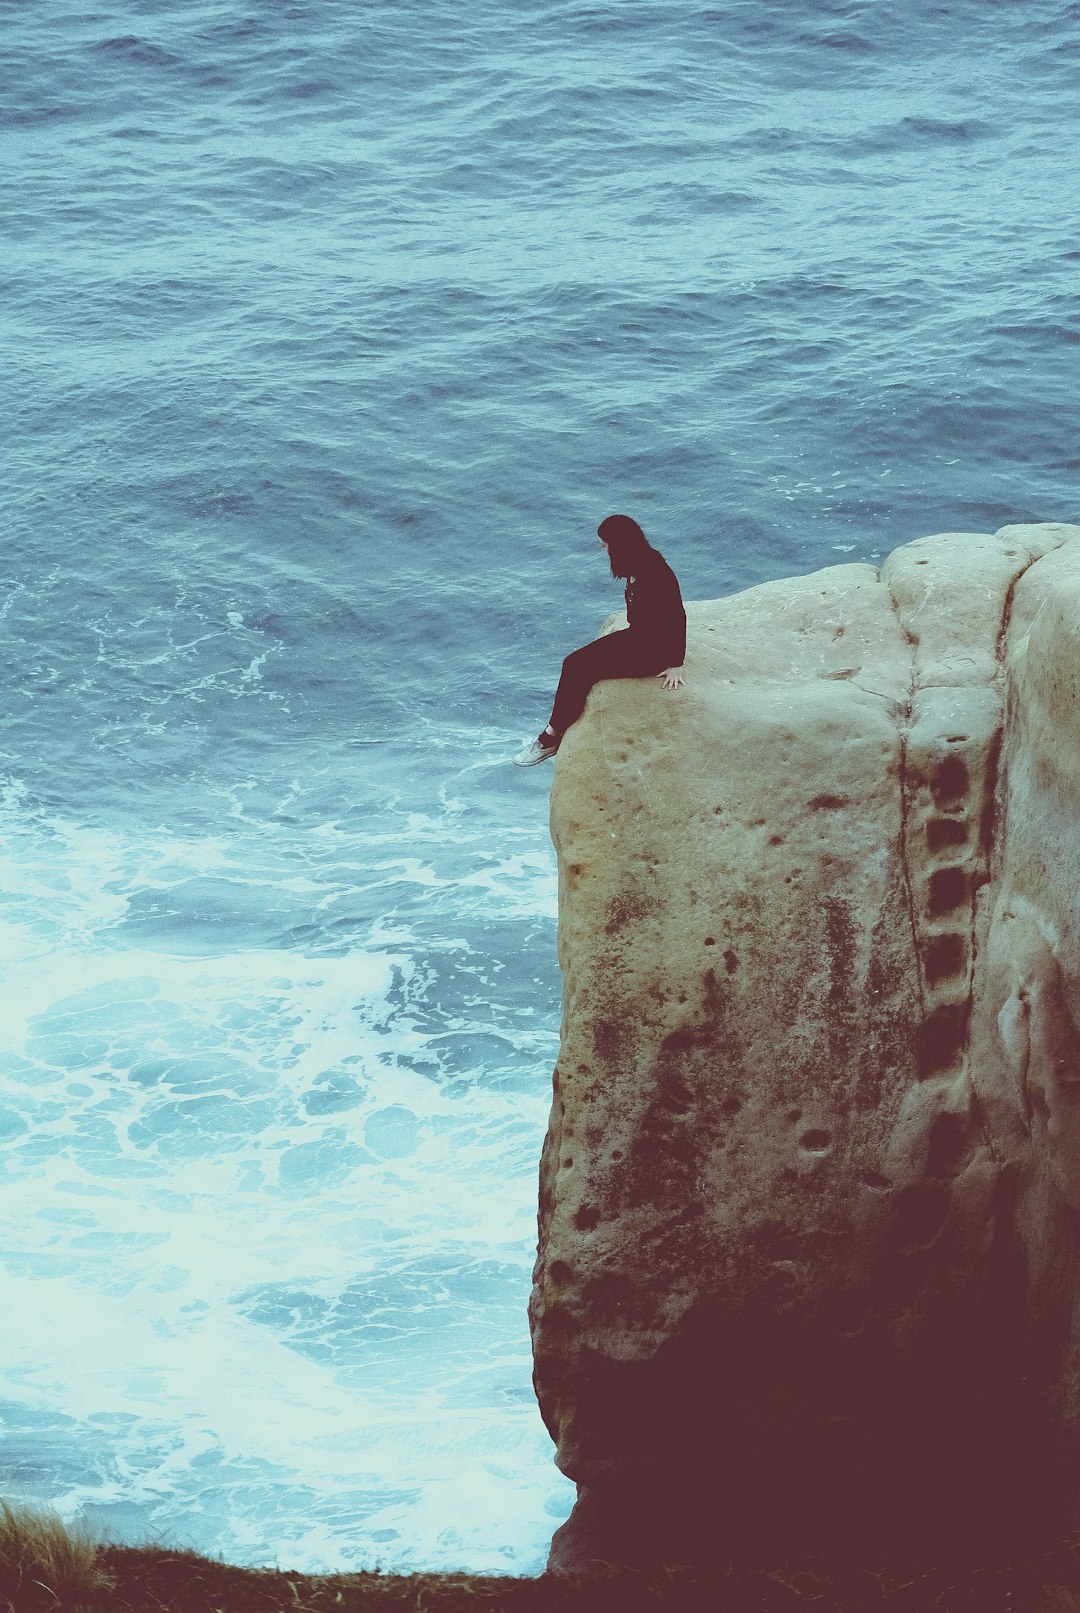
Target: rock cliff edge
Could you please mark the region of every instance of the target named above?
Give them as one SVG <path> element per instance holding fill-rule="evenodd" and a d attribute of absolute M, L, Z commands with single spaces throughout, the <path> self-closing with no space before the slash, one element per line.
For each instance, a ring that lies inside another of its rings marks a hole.
<path fill-rule="evenodd" d="M 578 1508 L 553 1542 L 552 1568 L 683 1561 L 807 1546 L 873 1552 L 1015 1539 L 1076 1520 L 1080 1321 L 1075 1315 L 1080 1220 L 1080 527 L 1038 525 L 927 537 L 895 551 L 881 569 L 849 564 L 688 607 L 687 688 L 670 695 L 648 680 L 601 683 L 558 754 L 550 811 L 558 862 L 564 1021 L 540 1185 L 540 1240 L 531 1310 L 537 1394 L 563 1470 L 579 1484 Z"/>

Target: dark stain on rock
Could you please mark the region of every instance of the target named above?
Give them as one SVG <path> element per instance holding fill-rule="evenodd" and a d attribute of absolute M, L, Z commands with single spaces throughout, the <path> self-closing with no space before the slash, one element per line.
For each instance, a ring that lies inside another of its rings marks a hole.
<path fill-rule="evenodd" d="M 826 792 L 818 795 L 808 802 L 809 810 L 836 810 L 849 804 L 849 798 L 839 795 Z"/>
<path fill-rule="evenodd" d="M 655 1269 L 686 1269 L 687 1263 L 696 1261 L 700 1234 L 699 1223 L 706 1210 L 704 1202 L 698 1199 L 688 1201 L 678 1215 L 650 1228 L 643 1239 L 642 1248 L 650 1266 Z"/>
<path fill-rule="evenodd" d="M 737 968 L 739 960 L 737 954 L 731 949 L 727 949 L 724 954 L 725 968 L 728 975 L 733 974 Z"/>
<path fill-rule="evenodd" d="M 661 1067 L 659 1083 L 660 1101 L 673 1115 L 684 1115 L 690 1107 L 693 1100 L 693 1094 L 690 1086 L 675 1063 L 666 1063 Z"/>
<path fill-rule="evenodd" d="M 898 845 L 890 855 L 886 896 L 871 934 L 863 1001 L 873 1005 L 872 1015 L 852 1049 L 857 1061 L 857 1080 L 851 1097 L 855 1108 L 862 1113 L 876 1112 L 882 1101 L 883 1080 L 887 1071 L 909 1071 L 911 1081 L 916 1078 L 916 1044 L 922 1009 L 915 983 L 915 968 L 908 893 L 903 860 Z"/>
<path fill-rule="evenodd" d="M 686 1052 L 700 1043 L 701 1039 L 701 1031 L 694 1027 L 682 1027 L 668 1034 L 663 1040 L 661 1047 L 661 1060 L 667 1055 L 678 1055 Z"/>
<path fill-rule="evenodd" d="M 557 1150 L 550 1129 L 542 1147 L 539 1177 L 538 1210 L 538 1220 L 541 1230 L 545 1228 L 554 1208 L 555 1198 L 554 1184 L 555 1168 L 553 1156 Z"/>
<path fill-rule="evenodd" d="M 592 1026 L 594 1046 L 601 1064 L 616 1065 L 630 1062 L 636 1038 L 634 1027 L 623 1012 L 616 1011 L 610 1016 L 597 1016 Z"/>
<path fill-rule="evenodd" d="M 734 1098 L 736 1109 L 744 1094 L 739 1071 L 724 1067 L 722 1060 L 734 1041 L 726 1029 L 727 1002 L 711 966 L 701 976 L 701 1008 L 694 1022 L 671 1031 L 661 1043 L 655 1063 L 652 1094 L 641 1113 L 624 1171 L 628 1205 L 679 1206 L 695 1200 L 704 1164 L 716 1149 L 716 1130 Z"/>
<path fill-rule="evenodd" d="M 827 996 L 838 1052 L 846 1054 L 855 1028 L 854 977 L 855 955 L 855 928 L 849 905 L 837 897 L 829 897 L 822 904 L 825 920 L 829 982 Z"/>
<path fill-rule="evenodd" d="M 608 909 L 608 919 L 605 927 L 606 933 L 610 936 L 616 935 L 628 925 L 641 921 L 647 916 L 650 906 L 649 900 L 641 893 L 631 888 L 617 894 L 612 900 Z"/>

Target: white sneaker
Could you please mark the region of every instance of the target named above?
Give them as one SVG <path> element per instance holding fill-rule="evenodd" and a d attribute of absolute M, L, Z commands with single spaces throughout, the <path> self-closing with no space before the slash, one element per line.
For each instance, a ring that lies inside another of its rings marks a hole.
<path fill-rule="evenodd" d="M 515 755 L 513 759 L 514 763 L 519 766 L 532 766 L 544 761 L 555 755 L 558 749 L 558 741 L 550 741 L 543 735 L 531 741 Z"/>

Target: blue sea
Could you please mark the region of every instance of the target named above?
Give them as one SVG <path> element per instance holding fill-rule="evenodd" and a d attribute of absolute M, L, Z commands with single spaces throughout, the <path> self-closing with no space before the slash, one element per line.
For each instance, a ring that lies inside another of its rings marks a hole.
<path fill-rule="evenodd" d="M 537 1571 L 572 1499 L 534 1405 L 525 1309 L 535 1244 L 535 1183 L 559 1030 L 555 867 L 546 824 L 550 768 L 517 771 L 508 759 L 545 722 L 560 661 L 622 603 L 594 534 L 612 510 L 635 515 L 695 599 L 887 550 L 924 533 L 1080 517 L 1080 129 L 1075 110 L 1080 13 L 1076 0 L 610 0 L 475 0 L 175 0 L 0 0 L 2 513 L 0 532 L 1 1493 L 48 1502 L 121 1543 L 157 1541 L 294 1569 Z"/>

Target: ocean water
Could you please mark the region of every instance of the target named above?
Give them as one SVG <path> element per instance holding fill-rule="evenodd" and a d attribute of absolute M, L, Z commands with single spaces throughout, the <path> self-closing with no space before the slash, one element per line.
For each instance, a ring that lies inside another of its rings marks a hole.
<path fill-rule="evenodd" d="M 0 0 L 2 517 L 0 532 L 0 1219 L 0 1491 L 50 1502 L 122 1541 L 164 1540 L 259 1565 L 536 1572 L 571 1499 L 532 1401 L 525 1307 L 535 1243 L 535 1184 L 560 1018 L 554 857 L 546 833 L 548 770 L 516 771 L 507 758 L 547 718 L 557 665 L 621 601 L 593 534 L 612 509 L 635 514 L 696 598 L 848 559 L 873 559 L 921 533 L 1080 516 L 1080 264 L 1076 79 L 1080 8 L 1074 1 L 676 0 L 291 3 L 287 0 L 118 0 L 110 7 Z"/>

